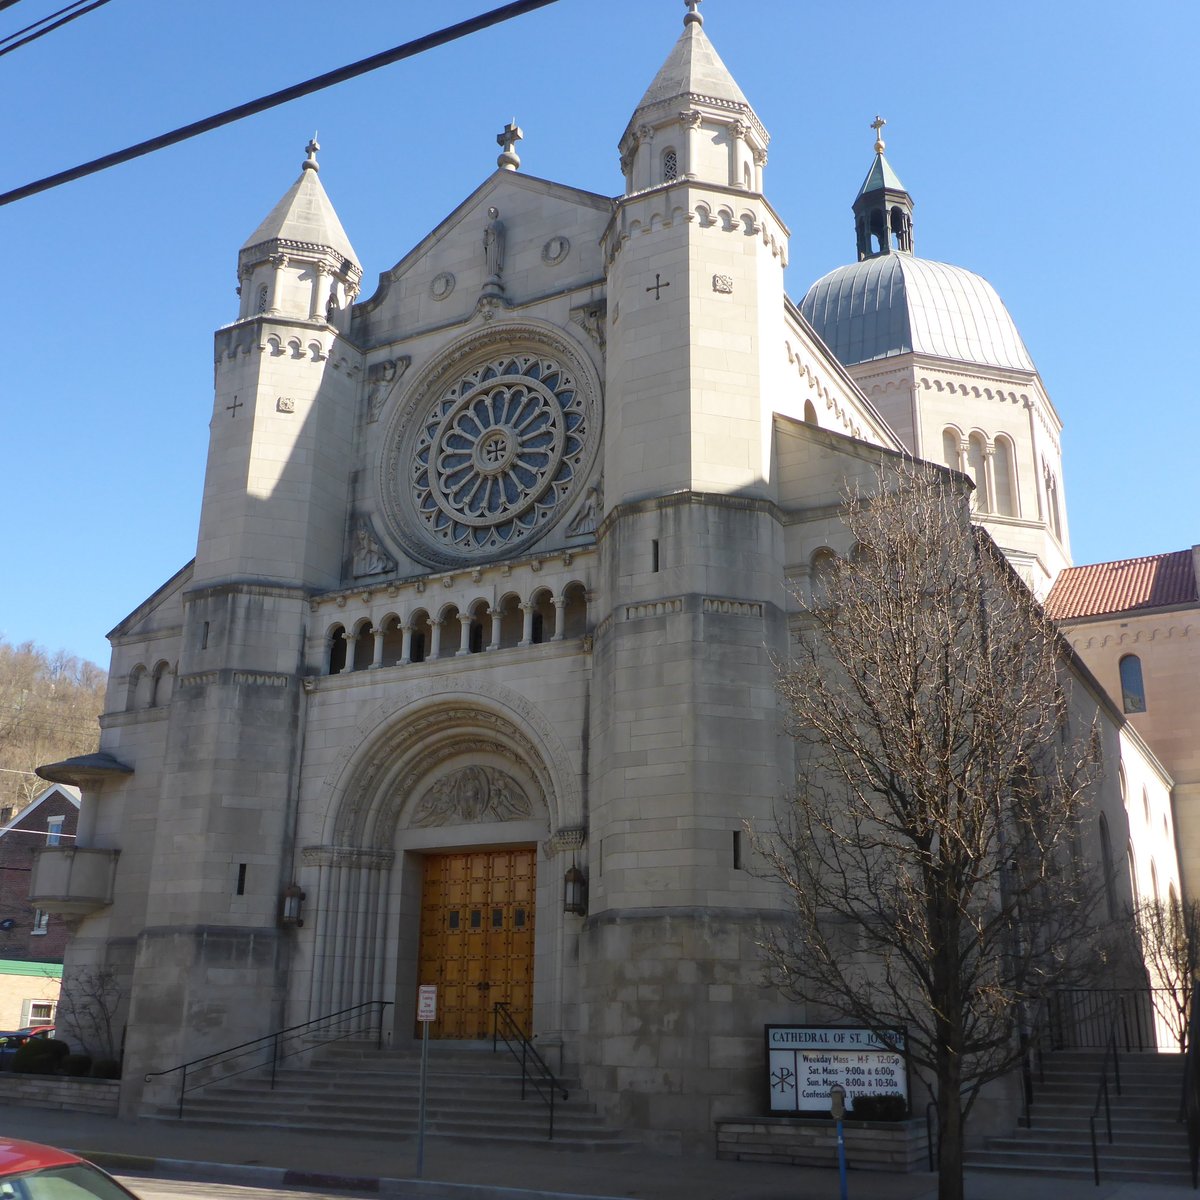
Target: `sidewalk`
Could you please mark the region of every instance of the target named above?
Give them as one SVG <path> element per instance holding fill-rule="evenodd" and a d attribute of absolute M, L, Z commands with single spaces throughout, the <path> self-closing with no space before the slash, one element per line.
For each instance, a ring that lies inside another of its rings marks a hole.
<path fill-rule="evenodd" d="M 69 1148 L 120 1174 L 135 1172 L 265 1187 L 362 1192 L 403 1200 L 580 1200 L 838 1200 L 837 1170 L 718 1161 L 712 1158 L 666 1156 L 648 1151 L 575 1153 L 553 1149 L 485 1147 L 433 1138 L 426 1141 L 424 1179 L 414 1180 L 416 1141 L 316 1136 L 260 1129 L 240 1131 L 162 1122 L 128 1121 L 82 1113 L 0 1106 L 0 1133 Z M 1184 1200 L 1191 1188 L 1141 1183 L 1107 1184 L 972 1172 L 967 1177 L 966 1200 L 1050 1200 Z M 852 1172 L 849 1179 L 850 1200 L 936 1200 L 936 1176 Z"/>

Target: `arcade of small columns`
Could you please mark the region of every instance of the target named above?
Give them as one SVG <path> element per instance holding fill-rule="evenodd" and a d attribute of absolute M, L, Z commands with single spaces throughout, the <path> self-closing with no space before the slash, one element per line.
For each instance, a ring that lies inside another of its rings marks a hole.
<path fill-rule="evenodd" d="M 329 674 L 409 664 L 428 660 L 561 641 L 586 634 L 588 595 L 584 584 L 574 580 L 557 593 L 546 587 L 539 588 L 525 602 L 509 592 L 494 605 L 480 598 L 463 608 L 449 602 L 434 615 L 424 605 L 405 617 L 390 612 L 377 622 L 366 616 L 349 626 L 341 622 L 331 627 L 326 636 L 325 666 Z M 445 636 L 458 622 L 458 638 Z"/>

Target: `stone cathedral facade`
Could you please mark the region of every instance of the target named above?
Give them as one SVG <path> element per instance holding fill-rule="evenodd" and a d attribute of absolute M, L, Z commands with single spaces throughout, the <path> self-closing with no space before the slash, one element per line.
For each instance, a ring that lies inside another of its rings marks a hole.
<path fill-rule="evenodd" d="M 716 52 L 692 3 L 681 36 L 618 138 L 624 188 L 614 199 L 522 174 L 510 126 L 496 172 L 364 294 L 362 267 L 321 181 L 314 143 L 296 181 L 239 251 L 240 309 L 217 333 L 210 445 L 196 557 L 117 627 L 101 754 L 47 769 L 86 788 L 77 846 L 54 889 L 77 925 L 67 971 L 114 966 L 126 987 L 126 1106 L 137 1106 L 142 1074 L 370 999 L 391 1001 L 386 1032 L 394 1045 L 413 1039 L 417 984 L 440 984 L 439 1037 L 489 1037 L 493 1004 L 503 1001 L 552 1062 L 568 1065 L 615 1120 L 667 1136 L 704 1139 L 714 1118 L 756 1109 L 762 1089 L 762 1024 L 799 1015 L 761 985 L 754 929 L 782 900 L 749 866 L 744 821 L 767 822 L 792 781 L 792 744 L 783 732 L 774 676 L 814 563 L 849 549 L 837 504 L 847 480 L 870 479 L 881 457 L 908 451 L 973 474 L 980 518 L 1040 595 L 1069 560 L 1057 416 L 1005 307 L 979 276 L 913 256 L 912 201 L 878 147 L 855 207 L 858 261 L 816 283 L 799 306 L 783 290 L 790 234 L 770 195 L 766 128 Z M 1115 785 L 1102 801 L 1116 847 L 1128 834 Z M 564 879 L 586 878 L 586 903 L 564 904 Z M 1120 715 L 1110 715 L 1107 750 L 1119 756 Z M 1158 804 L 1170 784 L 1146 768 Z"/>

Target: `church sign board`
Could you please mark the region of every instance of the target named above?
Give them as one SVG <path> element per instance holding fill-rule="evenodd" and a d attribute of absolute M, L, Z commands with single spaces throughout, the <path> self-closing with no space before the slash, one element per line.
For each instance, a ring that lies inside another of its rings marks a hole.
<path fill-rule="evenodd" d="M 904 1030 L 886 1030 L 887 1042 L 866 1026 L 769 1025 L 765 1027 L 768 1062 L 768 1079 L 771 1115 L 830 1113 L 830 1088 L 837 1083 L 846 1089 L 846 1109 L 852 1116 L 855 1096 L 899 1094 L 908 1102 L 907 1066 L 904 1055 L 905 1039 Z"/>

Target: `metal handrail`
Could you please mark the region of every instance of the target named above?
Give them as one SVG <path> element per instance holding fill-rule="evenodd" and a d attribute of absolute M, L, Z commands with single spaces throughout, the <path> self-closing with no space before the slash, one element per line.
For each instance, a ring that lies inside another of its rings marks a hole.
<path fill-rule="evenodd" d="M 382 1048 L 383 1014 L 393 1001 L 374 1000 L 366 1002 L 223 1049 L 165 1070 L 146 1073 L 145 1082 L 180 1072 L 180 1085 L 176 1115 L 182 1120 L 185 1094 L 212 1083 L 255 1070 L 270 1068 L 270 1088 L 274 1090 L 277 1065 L 282 1060 L 315 1047 L 346 1039 L 371 1030 L 375 1031 L 377 1049 Z M 209 1073 L 269 1049 L 270 1057 L 225 1071 L 215 1078 Z M 331 1023 L 341 1026 L 352 1025 L 330 1035 L 313 1040 L 320 1027 Z M 205 1078 L 188 1086 L 188 1071 L 195 1076 L 197 1067 L 205 1073 Z M 288 1043 L 301 1040 L 303 1044 L 293 1049 L 286 1049 Z M 368 1018 L 377 1012 L 377 1018 L 361 1023 L 357 1018 Z"/>
<path fill-rule="evenodd" d="M 548 1139 L 553 1139 L 554 1129 L 555 1097 L 560 1092 L 564 1102 L 569 1094 L 561 1085 L 511 1014 L 508 1003 L 501 1001 L 494 1004 L 494 1019 L 493 1052 L 497 1052 L 499 1040 L 503 1039 L 506 1046 L 520 1064 L 522 1073 L 521 1100 L 525 1100 L 527 1080 L 549 1109 L 549 1126 Z M 514 1042 L 521 1048 L 519 1054 Z"/>
<path fill-rule="evenodd" d="M 1194 1190 L 1200 1181 L 1200 1058 L 1200 1006 L 1196 1006 L 1194 994 L 1189 1015 L 1187 1041 L 1184 1065 L 1183 1104 L 1187 1127 L 1189 1163 Z"/>
<path fill-rule="evenodd" d="M 938 1124 L 936 1111 L 937 1107 L 936 1101 L 931 1100 L 927 1103 L 925 1113 L 927 1145 L 928 1168 L 931 1173 L 937 1170 L 937 1162 L 939 1155 L 939 1150 L 937 1143 Z"/>
<path fill-rule="evenodd" d="M 1019 1031 L 1021 1047 L 1022 1113 L 1020 1124 L 1027 1128 L 1032 1128 L 1032 1112 L 1035 1093 L 1034 1075 L 1035 1067 L 1039 1082 L 1045 1083 L 1044 1059 L 1042 1042 L 1049 1029 L 1049 1014 L 1047 998 L 1042 996 L 1033 1019 L 1028 1028 L 1022 1027 Z"/>
<path fill-rule="evenodd" d="M 1100 1185 L 1099 1161 L 1095 1125 L 1102 1100 L 1104 1106 L 1108 1144 L 1113 1145 L 1110 1099 L 1108 1084 L 1108 1058 L 1112 1056 L 1116 1091 L 1119 1097 L 1122 1092 L 1119 1067 L 1118 1044 L 1118 1029 L 1120 1022 L 1120 1017 L 1114 1017 L 1101 1068 L 1101 1075 L 1095 1103 L 1089 1121 L 1095 1186 Z"/>

